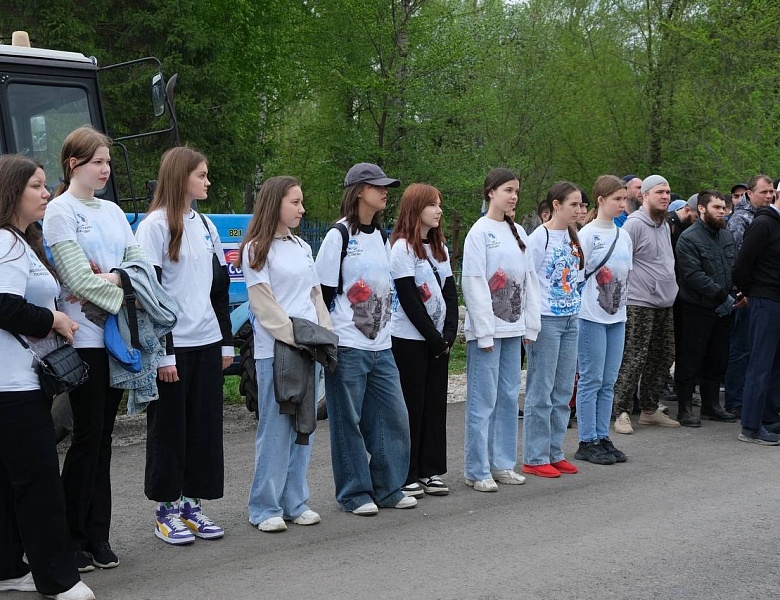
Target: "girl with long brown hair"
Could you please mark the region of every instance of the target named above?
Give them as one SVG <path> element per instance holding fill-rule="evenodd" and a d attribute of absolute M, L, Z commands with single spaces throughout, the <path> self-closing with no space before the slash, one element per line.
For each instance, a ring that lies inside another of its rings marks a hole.
<path fill-rule="evenodd" d="M 311 434 L 305 444 L 298 437 L 295 426 L 295 415 L 281 412 L 275 393 L 274 368 L 277 341 L 294 347 L 295 339 L 291 318 L 301 318 L 331 330 L 332 325 L 318 281 L 310 246 L 290 231 L 298 226 L 305 211 L 300 180 L 289 176 L 276 176 L 264 182 L 257 196 L 252 219 L 240 248 L 240 264 L 245 276 L 251 311 L 258 389 L 258 423 L 255 446 L 255 467 L 248 500 L 249 521 L 261 531 L 274 532 L 287 530 L 286 520 L 305 526 L 320 523 L 320 515 L 308 507 L 309 492 L 307 474 L 313 440 Z M 319 368 L 312 362 L 314 384 L 313 397 L 302 400 L 315 402 Z"/>
<path fill-rule="evenodd" d="M 91 590 L 80 581 L 66 524 L 65 509 L 50 403 L 41 392 L 39 379 L 30 354 L 20 341 L 24 337 L 31 348 L 46 342 L 53 332 L 70 343 L 78 327 L 67 315 L 56 308 L 59 285 L 44 256 L 38 220 L 43 217 L 50 194 L 46 188 L 46 178 L 41 165 L 26 157 L 15 155 L 0 156 L 0 345 L 3 349 L 3 369 L 0 375 L 0 421 L 3 431 L 0 441 L 0 521 L 3 533 L 0 537 L 0 591 L 36 591 L 58 600 L 94 600 Z"/>
<path fill-rule="evenodd" d="M 145 495 L 156 503 L 155 535 L 164 542 L 176 545 L 192 543 L 196 538 L 217 539 L 224 535 L 223 529 L 202 513 L 201 501 L 222 498 L 224 486 L 224 472 L 222 439 L 223 401 L 222 371 L 232 363 L 234 353 L 229 319 L 228 292 L 229 281 L 222 246 L 216 228 L 209 218 L 191 209 L 192 202 L 206 200 L 210 184 L 206 157 L 188 146 L 169 149 L 162 157 L 153 201 L 145 218 L 138 226 L 136 236 L 156 271 L 163 288 L 177 303 L 180 310 L 175 328 L 166 338 L 166 352 L 157 369 L 159 400 L 148 403 L 145 484 Z M 215 256 L 219 266 L 215 269 Z"/>
<path fill-rule="evenodd" d="M 458 316 L 457 294 L 441 223 L 441 193 L 431 185 L 416 183 L 406 188 L 402 196 L 396 225 L 393 232 L 390 265 L 396 293 L 390 325 L 393 351 L 409 416 L 411 447 L 409 470 L 403 490 L 405 494 L 418 497 L 426 493 L 433 495 L 446 495 L 449 491 L 441 476 L 447 471 L 446 448 L 446 415 L 449 351 L 456 337 Z"/>
<path fill-rule="evenodd" d="M 51 250 L 57 272 L 63 283 L 61 297 L 63 310 L 80 326 L 74 337 L 74 346 L 90 368 L 88 382 L 69 394 L 73 417 L 72 444 L 66 455 L 62 471 L 69 528 L 76 550 L 76 560 L 81 571 L 115 567 L 120 563 L 109 543 L 111 516 L 111 490 L 110 469 L 112 433 L 123 391 L 110 386 L 108 357 L 104 342 L 104 327 L 108 314 L 117 314 L 125 300 L 118 276 L 110 271 L 126 261 L 146 261 L 146 256 L 134 237 L 125 215 L 117 204 L 94 197 L 107 185 L 111 172 L 110 139 L 90 127 L 80 127 L 66 136 L 61 153 L 63 180 L 47 208 L 43 226 L 44 238 Z"/>

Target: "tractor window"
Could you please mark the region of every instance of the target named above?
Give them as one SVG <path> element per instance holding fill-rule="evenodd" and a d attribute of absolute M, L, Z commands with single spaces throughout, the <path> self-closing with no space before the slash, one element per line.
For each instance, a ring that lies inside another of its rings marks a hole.
<path fill-rule="evenodd" d="M 93 123 L 90 115 L 87 89 L 82 87 L 73 87 L 56 85 L 12 83 L 8 87 L 8 102 L 14 133 L 16 151 L 26 154 L 40 161 L 44 166 L 48 181 L 55 187 L 62 174 L 59 163 L 61 148 L 65 138 L 71 131 L 83 125 Z"/>

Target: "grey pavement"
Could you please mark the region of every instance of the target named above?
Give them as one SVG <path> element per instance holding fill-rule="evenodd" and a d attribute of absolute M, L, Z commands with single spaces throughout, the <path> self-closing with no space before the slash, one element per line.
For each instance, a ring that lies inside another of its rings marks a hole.
<path fill-rule="evenodd" d="M 122 562 L 118 568 L 83 575 L 100 600 L 225 598 L 236 599 L 292 598 L 571 599 L 713 599 L 778 598 L 780 538 L 777 533 L 780 449 L 737 442 L 738 425 L 706 422 L 700 430 L 636 427 L 634 435 L 611 437 L 629 456 L 628 463 L 602 467 L 573 460 L 577 429 L 567 433 L 567 457 L 581 468 L 580 474 L 550 480 L 530 477 L 524 486 L 501 486 L 497 494 L 478 493 L 463 485 L 463 403 L 449 405 L 449 497 L 424 497 L 413 510 L 382 509 L 377 517 L 360 517 L 338 511 L 333 496 L 327 422 L 320 422 L 310 470 L 311 507 L 322 515 L 322 524 L 310 527 L 291 525 L 287 532 L 270 534 L 257 531 L 247 523 L 245 501 L 253 466 L 253 422 L 249 414 L 239 413 L 225 440 L 226 494 L 223 500 L 205 503 L 206 513 L 226 528 L 226 538 L 182 547 L 168 546 L 153 536 L 153 504 L 143 497 L 144 443 L 115 448 L 113 463 L 114 517 L 111 541 Z M 20 600 L 32 594 L 6 593 L 1 600 Z"/>

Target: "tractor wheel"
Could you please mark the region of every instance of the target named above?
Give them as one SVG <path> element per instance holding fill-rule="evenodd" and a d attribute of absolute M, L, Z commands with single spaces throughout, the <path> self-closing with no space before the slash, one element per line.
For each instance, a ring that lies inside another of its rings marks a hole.
<path fill-rule="evenodd" d="M 240 372 L 239 393 L 245 397 L 246 408 L 258 418 L 258 393 L 256 368 L 253 353 L 254 339 L 251 333 L 244 341 L 240 351 Z"/>

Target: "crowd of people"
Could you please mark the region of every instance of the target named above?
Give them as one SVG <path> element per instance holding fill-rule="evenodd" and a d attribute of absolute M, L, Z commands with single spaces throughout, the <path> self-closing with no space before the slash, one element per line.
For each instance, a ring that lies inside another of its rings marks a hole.
<path fill-rule="evenodd" d="M 206 200 L 210 184 L 206 156 L 185 146 L 164 153 L 153 201 L 134 235 L 120 208 L 95 196 L 110 178 L 110 139 L 85 126 L 69 134 L 62 148 L 63 181 L 51 198 L 41 164 L 23 156 L 0 157 L 0 338 L 10 367 L 0 380 L 0 417 L 8 426 L 0 442 L 0 590 L 38 591 L 58 600 L 88 600 L 95 597 L 78 573 L 120 564 L 109 542 L 111 518 L 111 435 L 124 387 L 130 390 L 128 406 L 148 412 L 144 493 L 154 506 L 154 536 L 174 546 L 224 537 L 224 529 L 203 513 L 203 502 L 223 497 L 222 372 L 233 361 L 224 252 L 214 223 L 191 208 L 193 200 Z M 538 207 L 541 224 L 528 234 L 514 220 L 521 180 L 511 169 L 497 168 L 484 181 L 485 214 L 470 228 L 463 248 L 461 288 L 465 302 L 466 374 L 464 482 L 478 492 L 496 492 L 500 485 L 523 485 L 526 475 L 554 478 L 579 472 L 564 454 L 564 440 L 575 405 L 579 442 L 574 458 L 605 466 L 629 460 L 608 435 L 632 433 L 635 408 L 640 426 L 699 427 L 702 419 L 741 423 L 740 441 L 780 446 L 780 416 L 769 390 L 780 378 L 780 203 L 776 183 L 763 174 L 733 188 L 731 197 L 706 189 L 686 200 L 675 199 L 664 176 L 599 176 L 590 195 L 572 182 L 556 182 Z M 315 434 L 319 373 L 324 372 L 335 496 L 341 510 L 361 516 L 375 516 L 381 508 L 411 509 L 421 497 L 448 495 L 446 423 L 449 354 L 458 334 L 458 294 L 442 225 L 442 194 L 433 186 L 414 182 L 403 191 L 394 230 L 389 238 L 380 220 L 390 189 L 401 185 L 373 163 L 358 163 L 346 173 L 339 217 L 314 257 L 310 245 L 293 232 L 305 214 L 302 183 L 293 176 L 271 177 L 261 187 L 236 265 L 245 273 L 254 338 L 259 416 L 247 506 L 249 523 L 264 533 L 320 523 L 320 515 L 310 507 L 307 474 Z M 89 368 L 89 382 L 70 393 L 74 437 L 60 474 L 49 402 L 42 394 L 30 353 L 14 336 L 24 336 L 34 350 L 69 342 Z M 108 323 L 144 312 L 156 328 L 142 331 L 137 383 L 125 386 Z M 673 362 L 678 419 L 669 418 L 660 402 Z M 175 312 L 175 322 L 156 335 L 158 306 Z M 528 359 L 525 404 L 519 408 L 523 355 Z M 522 414 L 522 463 L 518 471 L 518 414 Z M 692 410 L 697 385 L 702 403 L 699 417 Z M 724 382 L 726 405 L 719 403 Z"/>

